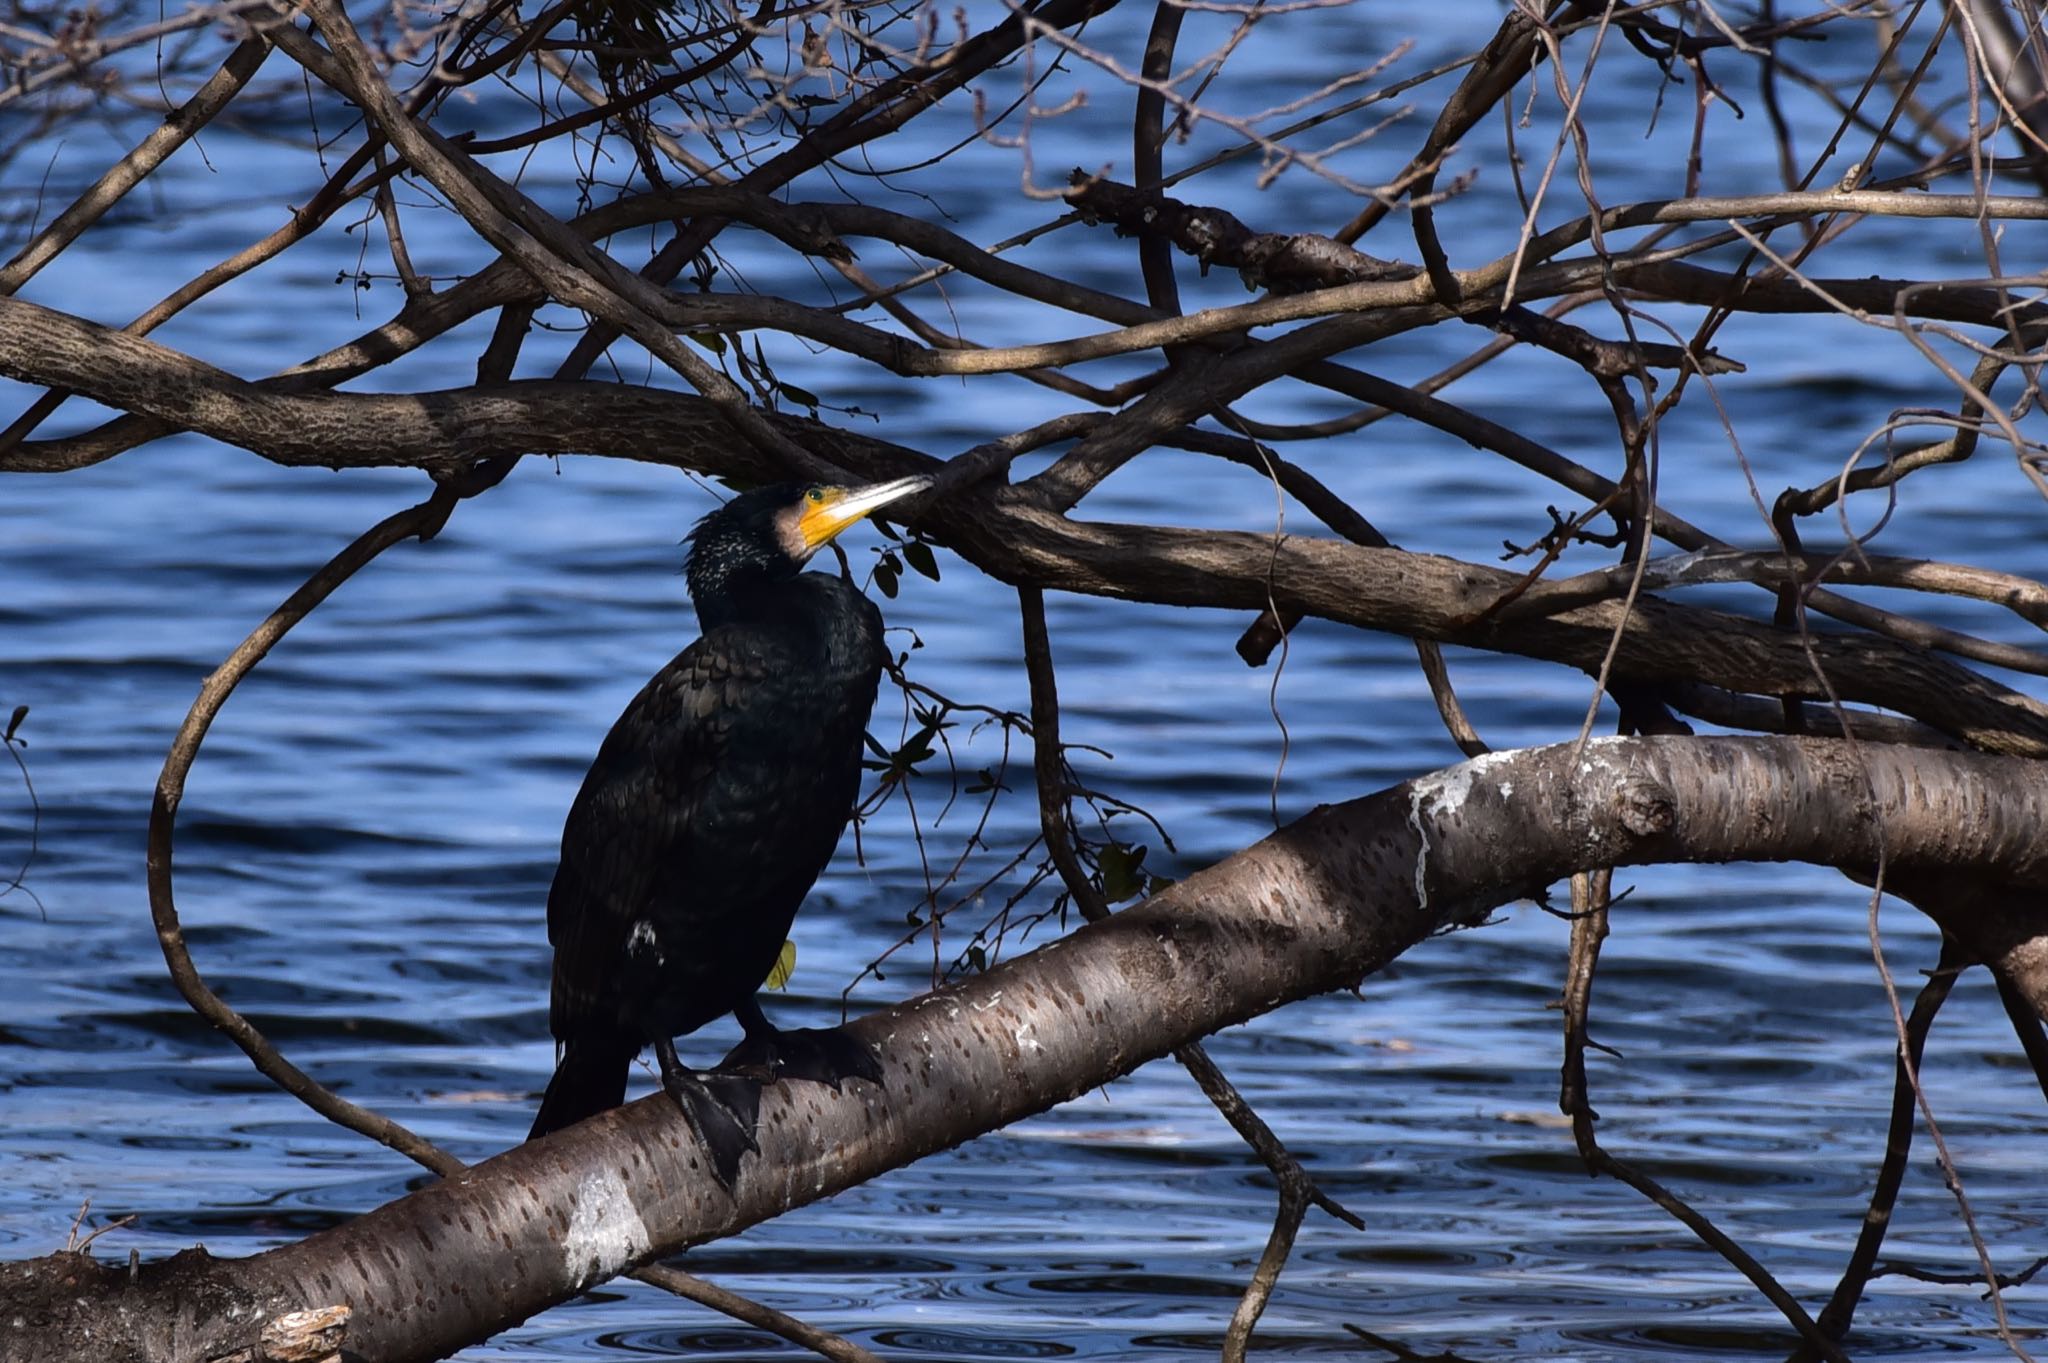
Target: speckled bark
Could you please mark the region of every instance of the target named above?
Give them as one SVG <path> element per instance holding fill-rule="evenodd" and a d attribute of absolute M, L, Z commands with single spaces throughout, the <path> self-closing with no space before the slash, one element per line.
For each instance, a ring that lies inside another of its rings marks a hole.
<path fill-rule="evenodd" d="M 642 1261 L 718 1238 L 1094 1088 L 1187 1041 L 1306 996 L 1351 984 L 1442 927 L 1480 921 L 1489 909 L 1585 867 L 1677 861 L 1807 860 L 1868 874 L 1882 848 L 1890 874 L 1920 882 L 1937 875 L 1996 889 L 2012 959 L 2048 957 L 2048 912 L 2019 910 L 2048 887 L 2048 789 L 2035 762 L 1965 754 L 1846 746 L 1818 740 L 1612 739 L 1491 756 L 1311 815 L 1139 906 L 969 980 L 859 1021 L 854 1029 L 886 1058 L 887 1088 L 790 1085 L 771 1091 L 762 1107 L 761 1158 L 745 1163 L 734 1199 L 718 1191 L 673 1106 L 659 1097 L 631 1104 L 315 1236 L 242 1263 L 206 1266 L 202 1313 L 191 1282 L 126 1290 L 122 1275 L 79 1307 L 50 1306 L 41 1353 L 26 1353 L 22 1333 L 0 1333 L 0 1355 L 57 1358 L 197 1358 L 249 1328 L 227 1318 L 342 1302 L 356 1309 L 348 1343 L 367 1360 L 433 1359 Z M 1960 895 L 1947 908 L 1961 933 L 1978 927 Z"/>

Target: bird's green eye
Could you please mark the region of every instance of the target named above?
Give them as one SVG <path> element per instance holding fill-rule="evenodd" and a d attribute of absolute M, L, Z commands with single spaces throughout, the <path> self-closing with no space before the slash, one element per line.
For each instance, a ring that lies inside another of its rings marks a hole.
<path fill-rule="evenodd" d="M 825 500 L 825 493 L 822 487 L 814 486 L 807 490 L 806 495 L 807 500 L 813 505 L 822 505 Z"/>

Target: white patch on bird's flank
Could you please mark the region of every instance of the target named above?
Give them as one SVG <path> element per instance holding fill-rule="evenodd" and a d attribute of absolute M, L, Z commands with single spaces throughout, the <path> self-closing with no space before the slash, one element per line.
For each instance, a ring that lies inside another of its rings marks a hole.
<path fill-rule="evenodd" d="M 614 1172 L 606 1170 L 585 1175 L 576 1191 L 568 1230 L 563 1238 L 564 1264 L 569 1279 L 579 1288 L 612 1278 L 631 1264 L 651 1246 L 649 1233 L 623 1180 Z"/>
<path fill-rule="evenodd" d="M 627 954 L 635 957 L 649 956 L 657 966 L 665 961 L 655 929 L 649 920 L 641 919 L 634 922 L 626 943 Z"/>
<path fill-rule="evenodd" d="M 1484 754 L 1457 765 L 1412 781 L 1408 825 L 1415 833 L 1419 842 L 1414 869 L 1414 882 L 1418 906 L 1426 910 L 1429 904 L 1426 883 L 1426 869 L 1431 843 L 1425 823 L 1425 815 L 1445 816 L 1460 813 L 1475 784 L 1487 777 L 1491 771 L 1519 758 L 1522 750 L 1505 750 Z M 1511 793 L 1512 783 L 1501 783 L 1501 794 Z"/>

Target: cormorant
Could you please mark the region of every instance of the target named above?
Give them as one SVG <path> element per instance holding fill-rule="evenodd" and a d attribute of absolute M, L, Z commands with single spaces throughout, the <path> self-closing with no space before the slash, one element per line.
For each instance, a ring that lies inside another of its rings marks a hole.
<path fill-rule="evenodd" d="M 648 681 L 607 735 L 568 816 L 546 916 L 554 957 L 550 1019 L 560 1058 L 529 1140 L 621 1104 L 632 1057 L 653 1042 L 664 1080 L 729 1188 L 743 1151 L 753 1148 L 760 1078 L 882 1079 L 876 1058 L 838 1030 L 776 1030 L 753 998 L 774 965 L 798 908 L 834 851 L 857 797 L 865 729 L 885 659 L 880 611 L 841 576 L 799 571 L 812 554 L 847 527 L 933 481 L 921 476 L 861 487 L 781 484 L 743 493 L 703 518 L 692 533 L 685 574 L 703 635 Z M 747 1036 L 717 1070 L 700 1076 L 678 1062 L 673 1038 L 734 1012 Z"/>

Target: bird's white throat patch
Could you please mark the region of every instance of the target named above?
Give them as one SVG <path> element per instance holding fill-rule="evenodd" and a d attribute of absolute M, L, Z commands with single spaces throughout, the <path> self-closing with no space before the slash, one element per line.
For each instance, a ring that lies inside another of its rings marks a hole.
<path fill-rule="evenodd" d="M 816 544 L 810 543 L 802 524 L 808 507 L 801 502 L 779 510 L 774 514 L 773 525 L 778 545 L 795 563 L 804 564 L 825 541 L 821 540 Z"/>

